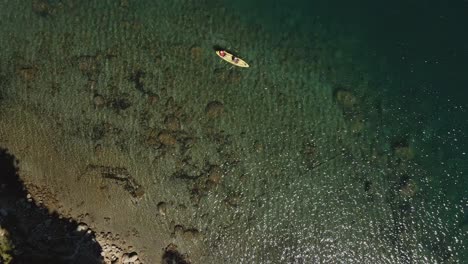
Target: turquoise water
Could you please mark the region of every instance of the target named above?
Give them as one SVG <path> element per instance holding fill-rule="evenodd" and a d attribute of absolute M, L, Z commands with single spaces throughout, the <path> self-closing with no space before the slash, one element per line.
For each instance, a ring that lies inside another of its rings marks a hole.
<path fill-rule="evenodd" d="M 98 3 L 38 0 L 31 3 L 1 2 L 1 68 L 0 147 L 7 149 L 20 160 L 20 177 L 34 185 L 46 185 L 69 210 L 65 214 L 87 224 L 97 232 L 120 233 L 146 263 L 157 263 L 163 253 L 159 250 L 173 242 L 196 263 L 465 263 L 468 258 L 468 120 L 467 116 L 468 55 L 467 38 L 463 26 L 468 24 L 466 0 L 449 3 L 394 1 L 384 4 L 368 1 L 357 4 L 346 1 L 187 1 L 103 1 Z M 215 55 L 213 45 L 232 50 L 251 65 L 249 69 L 232 68 Z M 126 184 L 109 181 L 109 175 L 125 179 Z"/>

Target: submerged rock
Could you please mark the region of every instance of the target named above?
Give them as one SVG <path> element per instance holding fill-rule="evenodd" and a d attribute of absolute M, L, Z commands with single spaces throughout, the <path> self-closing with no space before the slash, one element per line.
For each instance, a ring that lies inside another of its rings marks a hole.
<path fill-rule="evenodd" d="M 121 111 L 128 109 L 132 104 L 129 99 L 125 98 L 126 97 L 122 97 L 120 98 L 116 98 L 110 102 L 110 106 L 116 111 L 118 112 Z"/>
<path fill-rule="evenodd" d="M 221 181 L 222 175 L 222 171 L 220 167 L 218 166 L 212 166 L 209 172 L 208 181 L 213 184 L 216 185 L 218 185 Z"/>
<path fill-rule="evenodd" d="M 96 95 L 95 97 L 94 95 L 93 102 L 96 108 L 102 108 L 104 105 L 105 107 L 106 101 L 102 95 Z"/>
<path fill-rule="evenodd" d="M 33 12 L 41 16 L 48 16 L 52 14 L 53 9 L 47 0 L 33 0 L 32 3 L 32 8 Z"/>
<path fill-rule="evenodd" d="M 161 216 L 165 216 L 166 214 L 167 208 L 167 204 L 164 202 L 159 202 L 157 205 L 158 212 Z"/>
<path fill-rule="evenodd" d="M 180 123 L 179 119 L 175 116 L 174 115 L 170 115 L 166 117 L 164 122 L 167 129 L 171 131 L 175 131 L 180 130 Z"/>
<path fill-rule="evenodd" d="M 127 253 L 123 254 L 122 259 L 122 263 L 132 263 L 138 260 L 138 254 L 135 252 L 130 252 L 132 253 Z"/>
<path fill-rule="evenodd" d="M 412 160 L 415 156 L 414 152 L 414 148 L 410 145 L 407 139 L 401 139 L 394 141 L 391 146 L 394 154 L 396 157 L 402 160 Z"/>
<path fill-rule="evenodd" d="M 171 146 L 176 144 L 177 142 L 176 138 L 170 133 L 167 131 L 163 131 L 159 133 L 158 138 L 161 143 L 166 146 Z"/>
<path fill-rule="evenodd" d="M 35 79 L 37 75 L 38 71 L 39 70 L 35 67 L 23 67 L 17 70 L 17 74 L 24 80 L 27 81 L 31 81 Z"/>
<path fill-rule="evenodd" d="M 212 101 L 208 103 L 205 109 L 205 111 L 208 117 L 211 118 L 216 118 L 220 116 L 224 113 L 224 104 L 218 101 Z"/>
<path fill-rule="evenodd" d="M 183 233 L 183 238 L 186 240 L 191 240 L 199 238 L 200 234 L 200 233 L 197 229 L 193 228 L 189 228 L 191 229 L 185 229 Z"/>
<path fill-rule="evenodd" d="M 201 47 L 197 46 L 192 46 L 190 52 L 191 50 L 191 55 L 192 59 L 199 61 L 202 57 L 203 53 L 203 49 Z"/>
<path fill-rule="evenodd" d="M 191 262 L 186 255 L 179 252 L 178 249 L 177 245 L 170 243 L 166 248 L 162 257 L 162 264 L 171 264 L 175 263 L 180 264 L 190 264 Z"/>
<path fill-rule="evenodd" d="M 351 92 L 350 91 L 343 88 L 337 88 L 334 92 L 334 98 L 338 104 L 346 110 L 351 110 L 357 106 L 358 102 L 358 100 L 356 96 Z"/>
<path fill-rule="evenodd" d="M 365 127 L 365 122 L 362 117 L 355 117 L 357 118 L 353 118 L 350 124 L 350 128 L 353 133 L 359 133 L 363 131 Z"/>
<path fill-rule="evenodd" d="M 403 146 L 405 147 L 398 147 L 394 149 L 394 152 L 396 156 L 404 160 L 410 160 L 414 158 L 414 151 L 412 147 L 408 146 Z"/>
<path fill-rule="evenodd" d="M 96 80 L 100 72 L 100 66 L 98 60 L 96 56 L 92 56 L 85 55 L 78 57 L 78 67 L 81 73 L 86 76 L 91 80 Z"/>

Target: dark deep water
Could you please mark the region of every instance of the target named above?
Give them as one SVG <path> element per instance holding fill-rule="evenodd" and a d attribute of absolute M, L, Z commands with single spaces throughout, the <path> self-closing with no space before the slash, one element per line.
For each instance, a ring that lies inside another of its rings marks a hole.
<path fill-rule="evenodd" d="M 295 34 L 311 34 L 310 42 L 313 42 L 313 24 L 319 21 L 325 26 L 345 32 L 351 36 L 356 36 L 367 43 L 369 50 L 361 50 L 362 54 L 358 55 L 365 58 L 372 54 L 387 59 L 390 67 L 385 70 L 399 74 L 405 85 L 397 85 L 390 93 L 414 97 L 433 97 L 452 100 L 453 104 L 467 105 L 463 97 L 467 95 L 467 90 L 462 88 L 468 83 L 468 76 L 466 72 L 468 65 L 468 36 L 464 33 L 468 19 L 466 15 L 468 8 L 468 2 L 461 0 L 448 2 L 444 1 L 394 1 L 384 4 L 373 1 L 361 1 L 358 5 L 347 1 L 287 1 L 277 0 L 275 1 L 236 1 L 236 4 L 226 4 L 241 10 L 246 15 L 246 20 L 251 23 L 257 23 L 272 30 L 276 34 L 291 32 Z"/>
<path fill-rule="evenodd" d="M 307 54 L 307 48 L 314 43 L 314 31 L 318 28 L 324 28 L 332 42 L 338 36 L 359 39 L 361 45 L 350 47 L 345 52 L 352 54 L 355 62 L 373 77 L 375 87 L 364 92 L 382 99 L 389 114 L 385 124 L 377 129 L 376 133 L 385 138 L 408 137 L 417 148 L 416 160 L 429 172 L 428 176 L 432 191 L 426 193 L 429 199 L 437 200 L 442 195 L 452 203 L 448 207 L 457 207 L 464 211 L 462 219 L 454 220 L 454 215 L 460 210 L 451 209 L 441 217 L 461 227 L 466 233 L 468 222 L 468 36 L 465 29 L 468 24 L 468 1 L 406 1 L 402 0 L 386 2 L 366 1 L 355 2 L 334 0 L 330 1 L 302 1 L 270 0 L 225 2 L 226 6 L 245 14 L 245 22 L 271 29 L 271 34 L 278 36 L 278 47 L 288 44 L 288 36 L 301 35 L 304 42 L 300 48 Z M 445 208 L 445 203 L 437 205 Z M 468 257 L 466 251 L 463 256 Z"/>

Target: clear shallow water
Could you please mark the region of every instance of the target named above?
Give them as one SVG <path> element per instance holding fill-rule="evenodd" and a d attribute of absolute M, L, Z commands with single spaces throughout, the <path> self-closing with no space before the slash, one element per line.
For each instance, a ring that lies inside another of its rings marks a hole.
<path fill-rule="evenodd" d="M 175 243 L 191 256 L 206 262 L 214 259 L 229 263 L 331 263 L 350 262 L 361 263 L 462 262 L 466 256 L 466 145 L 466 106 L 461 99 L 466 53 L 463 41 L 451 41 L 460 27 L 458 9 L 437 7 L 437 12 L 427 7 L 399 5 L 380 7 L 370 3 L 354 6 L 336 1 L 309 5 L 305 2 L 257 1 L 254 6 L 249 1 L 227 2 L 108 2 L 97 4 L 59 5 L 47 16 L 31 12 L 29 5 L 19 6 L 4 3 L 9 15 L 2 32 L 2 44 L 9 47 L 3 55 L 2 74 L 9 82 L 4 82 L 8 108 L 41 113 L 44 120 L 61 128 L 53 131 L 62 144 L 55 148 L 66 157 L 78 145 L 85 149 L 75 167 L 107 164 L 127 167 L 136 182 L 144 186 L 146 195 L 134 206 L 124 192 L 99 200 L 102 195 L 95 186 L 100 182 L 93 177 L 70 186 L 70 194 L 61 196 L 71 205 L 79 204 L 86 190 L 86 209 L 97 219 L 107 217 L 118 220 L 112 225 L 95 222 L 97 229 L 114 228 L 118 233 L 130 226 L 144 235 L 129 240 L 145 249 L 148 259 L 155 260 L 159 253 L 153 249 Z M 213 44 L 232 47 L 253 66 L 247 70 L 230 69 L 213 57 Z M 166 129 L 168 116 L 177 116 L 182 126 L 171 133 L 177 142 L 174 147 L 160 147 L 153 137 Z M 22 140 L 31 132 L 16 137 L 5 133 L 13 122 L 4 120 L 3 137 L 9 148 L 22 150 Z M 178 236 L 174 225 L 197 229 L 202 235 L 199 244 Z M 214 100 L 223 102 L 225 113 L 220 117 L 206 117 L 207 103 Z M 19 131 L 33 131 L 35 122 L 18 122 Z M 154 213 L 162 201 L 168 205 L 166 218 Z M 29 76 L 21 67 L 39 68 L 39 77 Z M 158 95 L 159 103 L 149 106 L 147 96 Z M 99 145 L 105 155 L 85 153 Z M 214 167 L 223 172 L 220 180 L 210 174 Z M 96 105 L 96 94 L 111 102 Z M 139 71 L 145 72 L 140 82 L 134 81 Z M 440 11 L 448 19 L 436 20 Z M 122 217 L 115 207 L 130 217 Z M 217 188 L 204 184 L 211 181 Z M 196 143 L 185 144 L 190 138 Z"/>

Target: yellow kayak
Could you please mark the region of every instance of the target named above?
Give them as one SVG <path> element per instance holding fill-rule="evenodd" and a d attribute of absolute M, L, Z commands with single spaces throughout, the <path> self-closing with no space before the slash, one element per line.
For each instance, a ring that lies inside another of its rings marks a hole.
<path fill-rule="evenodd" d="M 224 50 L 217 50 L 216 53 L 219 57 L 228 62 L 236 66 L 241 67 L 249 67 L 248 63 L 247 63 L 243 60 Z"/>

